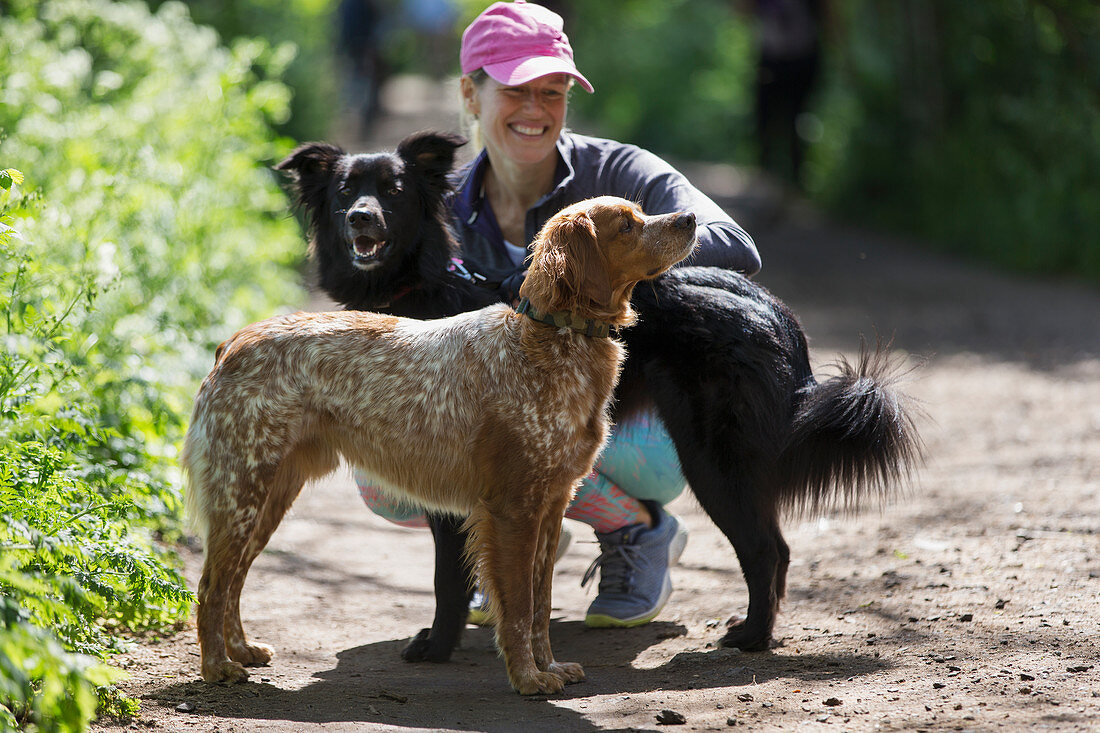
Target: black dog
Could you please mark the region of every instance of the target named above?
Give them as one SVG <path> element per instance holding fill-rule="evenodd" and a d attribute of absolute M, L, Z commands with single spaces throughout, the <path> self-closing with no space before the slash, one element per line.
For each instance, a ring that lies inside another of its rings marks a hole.
<path fill-rule="evenodd" d="M 920 443 L 911 419 L 892 387 L 886 349 L 863 353 L 856 367 L 842 362 L 840 374 L 818 384 L 811 371 L 805 337 L 794 315 L 763 287 L 732 271 L 705 267 L 679 267 L 634 292 L 638 323 L 622 332 L 628 354 L 616 395 L 618 416 L 653 403 L 675 442 L 683 473 L 700 504 L 734 547 L 750 593 L 746 619 L 731 625 L 720 644 L 745 650 L 768 649 L 780 601 L 785 593 L 789 551 L 780 531 L 780 513 L 784 508 L 813 509 L 836 500 L 849 505 L 868 492 L 881 494 L 907 474 L 920 458 Z M 323 290 L 342 306 L 423 318 L 442 317 L 483 306 L 497 299 L 495 291 L 462 267 L 447 219 L 448 175 L 462 137 L 421 132 L 405 139 L 394 154 L 350 155 L 329 144 L 303 144 L 276 168 L 292 173 L 299 202 L 312 226 L 311 246 Z M 462 631 L 473 586 L 469 569 L 462 562 L 461 518 L 433 516 L 429 518 L 436 543 L 436 613 L 432 628 L 422 630 L 401 654 L 409 661 L 447 661 Z"/>

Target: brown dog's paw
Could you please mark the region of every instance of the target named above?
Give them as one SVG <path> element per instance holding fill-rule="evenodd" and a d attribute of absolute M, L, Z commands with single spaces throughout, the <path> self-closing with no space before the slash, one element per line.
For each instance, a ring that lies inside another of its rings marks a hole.
<path fill-rule="evenodd" d="M 551 672 L 536 671 L 530 674 L 511 680 L 512 686 L 519 694 L 524 695 L 555 694 L 563 691 L 565 683 L 562 677 Z"/>
<path fill-rule="evenodd" d="M 232 684 L 245 682 L 248 678 L 248 673 L 240 663 L 228 660 L 217 663 L 202 663 L 202 677 L 207 683 L 222 684 Z"/>
<path fill-rule="evenodd" d="M 571 684 L 583 681 L 586 679 L 585 673 L 581 665 L 577 663 L 565 662 L 552 662 L 547 671 L 558 676 L 567 684 Z"/>
<path fill-rule="evenodd" d="M 274 648 L 268 645 L 253 642 L 234 646 L 227 647 L 228 656 L 233 660 L 240 663 L 245 666 L 266 666 L 274 656 Z"/>

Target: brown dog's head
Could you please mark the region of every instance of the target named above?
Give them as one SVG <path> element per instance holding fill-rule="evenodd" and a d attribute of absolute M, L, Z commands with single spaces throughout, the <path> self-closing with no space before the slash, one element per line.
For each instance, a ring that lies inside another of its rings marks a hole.
<path fill-rule="evenodd" d="M 519 293 L 542 312 L 571 311 L 583 317 L 607 321 L 616 326 L 628 325 L 635 318 L 629 303 L 634 286 L 640 281 L 652 278 L 666 271 L 690 253 L 696 241 L 695 214 L 686 213 L 646 216 L 638 205 L 617 197 L 603 196 L 582 201 L 563 209 L 549 220 L 536 238 L 531 264 Z"/>

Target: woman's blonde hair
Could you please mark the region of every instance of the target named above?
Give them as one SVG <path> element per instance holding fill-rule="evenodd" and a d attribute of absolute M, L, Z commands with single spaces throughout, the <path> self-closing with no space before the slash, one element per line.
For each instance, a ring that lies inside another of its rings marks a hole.
<path fill-rule="evenodd" d="M 461 130 L 469 140 L 473 151 L 480 152 L 484 146 L 480 131 L 480 126 L 478 118 L 467 110 L 464 101 L 460 106 L 460 122 Z M 466 74 L 476 88 L 480 89 L 489 76 L 482 67 Z"/>

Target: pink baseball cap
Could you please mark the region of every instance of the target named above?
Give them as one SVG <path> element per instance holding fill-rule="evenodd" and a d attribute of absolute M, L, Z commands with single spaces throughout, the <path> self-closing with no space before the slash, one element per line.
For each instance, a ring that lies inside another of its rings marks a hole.
<path fill-rule="evenodd" d="M 481 68 L 497 82 L 510 86 L 521 85 L 548 74 L 563 73 L 573 76 L 588 93 L 594 91 L 590 82 L 577 70 L 561 16 L 545 7 L 521 0 L 512 2 L 495 2 L 479 15 L 463 32 L 460 59 L 462 73 L 466 74 Z"/>

